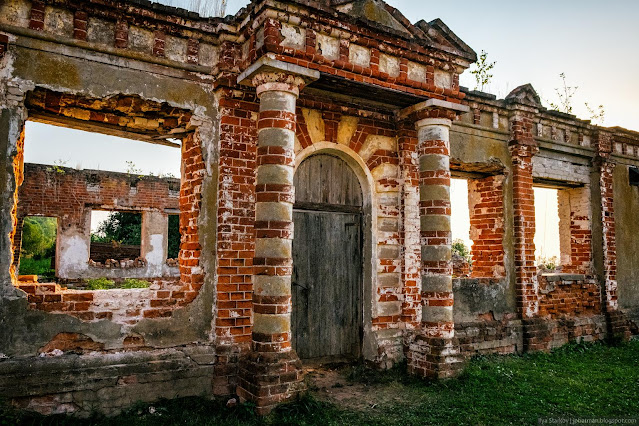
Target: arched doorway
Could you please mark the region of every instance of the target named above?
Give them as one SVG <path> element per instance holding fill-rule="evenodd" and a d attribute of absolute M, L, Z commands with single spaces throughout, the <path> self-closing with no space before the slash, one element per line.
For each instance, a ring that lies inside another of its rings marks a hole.
<path fill-rule="evenodd" d="M 299 165 L 294 180 L 296 195 L 293 217 L 295 226 L 293 246 L 292 343 L 300 359 L 335 358 L 356 358 L 360 356 L 363 330 L 362 243 L 363 222 L 362 217 L 363 196 L 359 179 L 349 165 L 342 159 L 328 154 L 316 154 L 307 158 Z"/>

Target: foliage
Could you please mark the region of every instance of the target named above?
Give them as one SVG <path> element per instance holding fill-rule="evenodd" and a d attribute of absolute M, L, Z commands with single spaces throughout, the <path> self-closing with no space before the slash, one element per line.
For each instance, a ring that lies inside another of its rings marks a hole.
<path fill-rule="evenodd" d="M 36 259 L 29 257 L 21 257 L 20 261 L 19 270 L 19 275 L 36 275 L 48 277 L 55 277 L 55 270 L 51 268 L 52 258 L 48 257 L 44 257 L 40 259 Z"/>
<path fill-rule="evenodd" d="M 599 106 L 594 108 L 590 107 L 589 103 L 587 102 L 586 101 L 585 105 L 590 115 L 590 120 L 595 123 L 600 125 L 604 125 L 603 124 L 605 120 L 605 109 L 603 105 L 599 105 Z"/>
<path fill-rule="evenodd" d="M 168 253 L 167 257 L 171 259 L 175 259 L 179 257 L 178 256 L 180 248 L 181 238 L 179 227 L 179 215 L 169 215 L 168 222 Z"/>
<path fill-rule="evenodd" d="M 558 103 L 549 102 L 550 108 L 557 111 L 566 113 L 573 114 L 573 98 L 580 86 L 569 86 L 566 81 L 566 76 L 564 72 L 559 75 L 561 79 L 563 87 L 554 89 L 558 97 Z M 605 118 L 605 107 L 602 105 L 592 108 L 588 102 L 585 102 L 585 106 L 590 116 L 590 120 L 597 124 L 603 125 Z"/>
<path fill-rule="evenodd" d="M 92 233 L 91 238 L 91 242 L 113 242 L 125 245 L 141 245 L 141 229 L 142 219 L 141 214 L 137 213 L 117 212 L 111 212 L 106 220 L 100 224 L 96 233 Z"/>
<path fill-rule="evenodd" d="M 142 169 L 138 169 L 134 163 L 133 161 L 125 161 L 127 167 L 126 170 L 126 174 L 143 175 Z"/>
<path fill-rule="evenodd" d="M 148 281 L 137 279 L 132 278 L 129 278 L 125 279 L 120 287 L 123 289 L 146 288 L 147 288 L 151 285 Z"/>
<path fill-rule="evenodd" d="M 107 290 L 115 288 L 115 282 L 106 278 L 102 277 L 103 278 L 91 279 L 87 280 L 86 290 Z"/>
<path fill-rule="evenodd" d="M 569 114 L 572 114 L 573 112 L 572 100 L 575 94 L 579 87 L 577 86 L 568 86 L 565 73 L 562 72 L 560 75 L 562 82 L 563 88 L 555 88 L 555 91 L 558 97 L 558 103 L 549 102 L 551 109 Z"/>
<path fill-rule="evenodd" d="M 462 239 L 455 239 L 452 244 L 451 248 L 452 252 L 452 254 L 456 254 L 464 258 L 470 262 L 472 261 L 471 253 L 470 250 Z"/>
<path fill-rule="evenodd" d="M 493 77 L 493 74 L 490 73 L 495 66 L 496 62 L 488 62 L 488 53 L 482 50 L 481 54 L 478 60 L 475 64 L 475 69 L 469 72 L 475 76 L 476 85 L 474 90 L 478 90 L 483 91 L 485 86 L 489 84 Z"/>
<path fill-rule="evenodd" d="M 553 271 L 557 269 L 560 265 L 559 260 L 556 256 L 549 257 L 541 256 L 536 259 L 536 264 L 540 267 L 544 268 L 544 269 Z"/>
<path fill-rule="evenodd" d="M 161 401 L 151 404 L 140 403 L 116 417 L 108 418 L 96 415 L 88 419 L 75 419 L 60 415 L 45 417 L 30 413 L 18 413 L 0 404 L 0 424 L 59 425 L 166 425 L 179 424 L 188 426 L 203 425 L 340 425 L 348 424 L 377 425 L 416 425 L 441 424 L 458 425 L 539 424 L 539 419 L 558 418 L 586 419 L 601 418 L 636 418 L 639 414 L 636 396 L 639 392 L 639 340 L 615 347 L 599 344 L 575 344 L 557 350 L 550 354 L 538 353 L 519 356 L 490 356 L 473 359 L 460 378 L 430 383 L 407 375 L 402 366 L 383 372 L 373 372 L 359 365 L 346 369 L 345 375 L 352 369 L 358 369 L 348 386 L 357 385 L 366 391 L 360 398 L 369 401 L 377 399 L 378 404 L 368 404 L 362 409 L 343 408 L 321 400 L 312 393 L 303 395 L 294 402 L 276 408 L 270 416 L 259 418 L 253 414 L 252 404 L 241 404 L 231 407 L 226 406 L 226 399 L 214 401 L 195 397 Z"/>
<path fill-rule="evenodd" d="M 49 217 L 38 217 L 33 216 L 24 218 L 22 230 L 22 256 L 39 258 L 45 256 L 52 256 L 56 242 L 57 226 L 57 219 Z"/>

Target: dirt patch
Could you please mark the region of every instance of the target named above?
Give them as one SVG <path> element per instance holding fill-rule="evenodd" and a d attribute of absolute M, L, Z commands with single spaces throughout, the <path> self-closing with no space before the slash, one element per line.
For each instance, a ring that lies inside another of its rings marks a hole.
<path fill-rule="evenodd" d="M 343 408 L 360 411 L 367 411 L 389 405 L 396 405 L 406 399 L 402 397 L 405 388 L 401 383 L 371 384 L 361 383 L 348 379 L 353 367 L 347 365 L 332 367 L 324 366 L 305 369 L 308 386 L 314 396 L 320 400 L 332 403 Z"/>

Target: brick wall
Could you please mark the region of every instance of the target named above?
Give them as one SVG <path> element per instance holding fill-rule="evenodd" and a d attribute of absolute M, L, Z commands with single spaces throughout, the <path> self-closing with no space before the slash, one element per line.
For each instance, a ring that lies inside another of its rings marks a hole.
<path fill-rule="evenodd" d="M 511 141 L 509 145 L 512 158 L 514 218 L 514 253 L 515 273 L 517 284 L 517 302 L 518 308 L 524 318 L 532 317 L 536 315 L 538 309 L 537 292 L 537 279 L 535 261 L 535 248 L 534 244 L 535 226 L 534 194 L 533 189 L 533 169 L 532 158 L 538 150 L 534 142 L 532 134 L 532 117 L 528 114 L 521 113 L 514 116 L 511 120 Z"/>
<path fill-rule="evenodd" d="M 503 183 L 505 178 L 502 174 L 478 179 L 468 179 L 470 228 L 470 237 L 473 242 L 471 252 L 473 260 L 472 271 L 472 277 L 493 277 L 497 278 L 505 276 L 504 253 L 503 242 L 505 229 L 504 220 Z"/>
<path fill-rule="evenodd" d="M 218 199 L 217 254 L 218 261 L 217 310 L 215 330 L 219 346 L 238 345 L 246 348 L 251 341 L 252 291 L 253 260 L 255 247 L 255 234 L 254 230 L 256 198 L 255 193 L 255 177 L 257 146 L 257 114 L 259 107 L 254 94 L 238 92 L 223 89 L 218 93 L 220 109 L 220 153 Z"/>
<path fill-rule="evenodd" d="M 579 188 L 558 190 L 559 222 L 559 230 L 562 272 L 581 274 L 592 276 L 593 272 L 592 257 L 592 225 L 591 212 L 590 185 Z"/>
<path fill-rule="evenodd" d="M 596 280 L 588 278 L 582 275 L 546 274 L 539 275 L 539 316 L 545 318 L 577 317 L 582 316 L 598 315 L 602 313 L 601 306 L 601 296 L 600 287 Z"/>
<path fill-rule="evenodd" d="M 119 324 L 132 325 L 145 318 L 157 318 L 171 316 L 174 309 L 184 306 L 191 302 L 194 298 L 188 285 L 181 282 L 179 278 L 154 278 L 146 280 L 150 282 L 149 289 L 121 289 L 88 291 L 82 290 L 72 290 L 54 283 L 33 283 L 21 282 L 17 284 L 18 288 L 26 292 L 30 309 L 73 316 L 83 321 L 92 322 L 106 319 Z"/>
<path fill-rule="evenodd" d="M 58 218 L 59 234 L 71 229 L 88 238 L 88 215 L 90 208 L 139 211 L 151 211 L 180 210 L 180 224 L 181 244 L 178 262 L 180 279 L 148 277 L 154 283 L 151 288 L 158 291 L 139 300 L 139 290 L 125 290 L 84 292 L 95 300 L 119 295 L 127 309 L 114 307 L 112 314 L 124 323 L 146 318 L 169 317 L 176 308 L 188 304 L 196 298 L 204 282 L 204 272 L 200 264 L 199 219 L 202 186 L 205 170 L 200 137 L 198 128 L 190 126 L 191 113 L 168 105 L 144 100 L 135 96 L 119 96 L 103 99 L 90 99 L 74 95 L 61 94 L 42 89 L 36 89 L 28 94 L 26 101 L 31 113 L 38 114 L 58 115 L 60 121 L 70 116 L 79 122 L 96 122 L 125 127 L 131 133 L 139 132 L 141 140 L 147 140 L 150 135 L 167 133 L 177 128 L 183 132 L 190 127 L 182 142 L 181 153 L 175 152 L 182 162 L 182 179 L 159 178 L 89 170 L 79 170 L 41 165 L 26 165 L 25 182 L 19 189 L 17 218 L 21 219 L 29 215 L 40 215 Z M 31 308 L 72 314 L 89 321 L 109 310 L 110 303 L 98 304 L 94 311 L 87 312 L 84 305 L 56 305 L 66 298 L 75 303 L 76 296 L 68 296 L 63 288 L 53 287 L 53 295 L 50 288 L 35 286 L 33 292 Z M 171 288 L 167 290 L 164 283 L 169 283 Z"/>

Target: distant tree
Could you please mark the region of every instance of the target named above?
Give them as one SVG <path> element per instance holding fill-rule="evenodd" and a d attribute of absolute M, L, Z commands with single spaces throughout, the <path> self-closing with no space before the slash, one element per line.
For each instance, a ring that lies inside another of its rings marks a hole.
<path fill-rule="evenodd" d="M 105 221 L 100 224 L 96 232 L 91 235 L 92 242 L 113 242 L 125 245 L 141 245 L 141 227 L 142 219 L 141 214 L 137 213 L 117 212 L 112 212 Z"/>
<path fill-rule="evenodd" d="M 56 243 L 57 221 L 55 218 L 45 217 L 28 217 L 24 219 L 22 229 L 22 244 L 21 249 L 23 254 L 29 257 L 34 257 L 39 258 L 50 255 Z"/>
<path fill-rule="evenodd" d="M 455 239 L 452 244 L 451 249 L 452 253 L 460 256 L 472 263 L 472 259 L 471 255 L 470 250 L 462 239 Z"/>
<path fill-rule="evenodd" d="M 485 86 L 489 84 L 493 77 L 493 74 L 490 73 L 495 66 L 496 62 L 488 62 L 488 53 L 482 50 L 479 60 L 475 64 L 475 69 L 470 71 L 475 77 L 476 85 L 474 90 L 478 90 L 483 91 Z"/>

